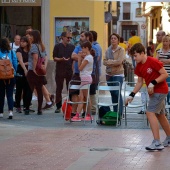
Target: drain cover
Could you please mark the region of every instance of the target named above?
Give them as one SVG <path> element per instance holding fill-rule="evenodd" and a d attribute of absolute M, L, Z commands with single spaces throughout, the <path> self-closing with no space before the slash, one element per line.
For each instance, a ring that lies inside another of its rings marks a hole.
<path fill-rule="evenodd" d="M 111 148 L 92 148 L 88 150 L 91 151 L 97 151 L 102 152 L 107 151 L 120 152 L 127 152 L 132 151 L 128 148 L 124 148 L 115 147 Z"/>
<path fill-rule="evenodd" d="M 114 149 L 108 148 L 93 148 L 89 150 L 92 151 L 109 151 Z"/>

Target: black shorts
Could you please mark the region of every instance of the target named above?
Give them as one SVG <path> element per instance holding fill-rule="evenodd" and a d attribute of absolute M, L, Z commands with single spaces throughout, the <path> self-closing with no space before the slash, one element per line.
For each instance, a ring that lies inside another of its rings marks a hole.
<path fill-rule="evenodd" d="M 81 81 L 80 76 L 78 73 L 74 73 L 76 74 L 73 74 L 71 81 L 75 80 L 76 81 Z M 79 90 L 70 90 L 69 92 L 71 98 L 71 95 L 79 95 Z M 80 82 L 74 82 L 74 85 L 79 85 L 82 83 Z M 73 84 L 73 83 L 72 82 L 72 84 Z"/>

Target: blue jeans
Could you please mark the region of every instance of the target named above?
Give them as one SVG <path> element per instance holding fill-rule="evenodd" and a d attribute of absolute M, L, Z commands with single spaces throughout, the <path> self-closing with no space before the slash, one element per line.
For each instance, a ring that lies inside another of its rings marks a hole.
<path fill-rule="evenodd" d="M 0 80 L 0 113 L 3 113 L 4 109 L 5 98 L 5 94 L 6 94 L 8 105 L 8 110 L 11 110 L 12 112 L 13 108 L 13 92 L 15 83 L 15 79 L 13 77 L 12 79 L 6 80 Z"/>
<path fill-rule="evenodd" d="M 120 87 L 121 85 L 120 89 L 120 93 L 121 91 L 123 82 L 123 77 L 121 76 L 112 76 L 106 75 L 106 78 L 107 82 L 114 81 L 116 81 L 120 82 Z M 112 99 L 112 103 L 117 103 L 118 101 L 118 91 L 110 91 Z M 120 94 L 119 107 L 119 114 L 122 115 L 123 111 L 123 101 L 121 93 Z M 118 109 L 117 106 L 114 106 L 113 109 L 116 113 Z M 108 86 L 114 86 L 117 84 L 108 83 Z"/>

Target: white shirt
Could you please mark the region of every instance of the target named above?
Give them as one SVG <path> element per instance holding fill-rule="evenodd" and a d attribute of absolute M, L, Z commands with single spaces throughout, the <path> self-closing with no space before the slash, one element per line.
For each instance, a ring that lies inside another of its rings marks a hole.
<path fill-rule="evenodd" d="M 16 51 L 20 46 L 15 45 L 15 42 L 11 43 L 10 42 L 10 46 L 12 50 L 16 52 Z"/>
<path fill-rule="evenodd" d="M 82 62 L 83 63 L 86 59 L 88 62 L 88 64 L 84 67 L 82 71 L 80 71 L 80 76 L 88 76 L 92 74 L 93 68 L 93 56 L 92 55 L 89 55 L 85 56 L 85 57 Z"/>

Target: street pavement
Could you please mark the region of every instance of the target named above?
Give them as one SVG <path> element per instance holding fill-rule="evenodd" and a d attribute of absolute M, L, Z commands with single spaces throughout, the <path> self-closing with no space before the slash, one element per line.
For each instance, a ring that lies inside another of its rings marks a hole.
<path fill-rule="evenodd" d="M 132 169 L 137 170 L 139 169 L 144 170 L 166 170 L 170 169 L 169 159 L 170 147 L 165 148 L 163 151 L 155 152 L 149 152 L 145 150 L 145 146 L 150 145 L 153 139 L 151 132 L 148 126 L 144 115 L 136 114 L 140 109 L 131 110 L 128 114 L 128 123 L 126 127 L 123 119 L 121 126 L 107 126 L 97 125 L 94 120 L 93 123 L 87 122 L 84 126 L 83 122 L 63 122 L 63 113 L 54 113 L 55 109 L 45 110 L 42 115 L 37 115 L 35 111 L 29 115 L 24 115 L 24 113 L 14 113 L 14 117 L 12 120 L 8 120 L 7 105 L 6 103 L 4 118 L 0 118 L 0 170 L 128 170 Z M 166 138 L 163 130 L 159 130 L 162 142 Z M 37 101 L 32 101 L 32 108 L 36 110 L 37 106 Z M 103 100 L 109 100 L 107 93 Z"/>

